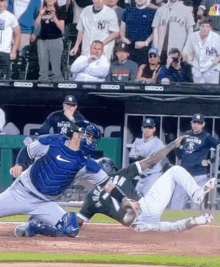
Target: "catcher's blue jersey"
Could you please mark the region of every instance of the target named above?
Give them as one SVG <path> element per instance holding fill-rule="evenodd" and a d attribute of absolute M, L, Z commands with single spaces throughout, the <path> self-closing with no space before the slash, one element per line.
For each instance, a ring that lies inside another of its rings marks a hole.
<path fill-rule="evenodd" d="M 47 135 L 39 138 L 40 145 L 37 146 L 40 148 L 42 144 L 43 149 L 48 146 L 46 154 L 42 156 L 38 154 L 39 158 L 35 161 L 31 168 L 30 175 L 31 181 L 38 191 L 45 195 L 55 196 L 63 192 L 74 180 L 76 175 L 82 168 L 86 166 L 87 170 L 96 173 L 101 169 L 100 165 L 93 160 L 84 156 L 80 151 L 75 151 L 71 149 L 65 145 L 66 140 L 64 136 L 60 135 Z M 37 153 L 35 150 L 35 157 L 37 157 Z M 30 146 L 29 151 L 32 151 Z M 33 143 L 32 147 L 34 147 Z"/>

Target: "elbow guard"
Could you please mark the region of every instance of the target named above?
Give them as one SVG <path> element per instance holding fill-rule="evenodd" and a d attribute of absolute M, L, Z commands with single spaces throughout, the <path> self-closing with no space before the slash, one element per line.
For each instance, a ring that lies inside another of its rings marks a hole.
<path fill-rule="evenodd" d="M 18 155 L 16 159 L 16 164 L 23 166 L 23 171 L 27 169 L 32 163 L 33 165 L 34 160 L 30 158 L 27 151 L 27 147 L 25 147 L 20 150 Z"/>

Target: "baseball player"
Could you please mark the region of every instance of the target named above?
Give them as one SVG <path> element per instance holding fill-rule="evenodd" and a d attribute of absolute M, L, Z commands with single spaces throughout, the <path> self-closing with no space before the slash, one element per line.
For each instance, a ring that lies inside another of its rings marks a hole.
<path fill-rule="evenodd" d="M 156 129 L 154 120 L 151 118 L 147 118 L 143 120 L 141 129 L 142 129 L 143 138 L 136 138 L 132 146 L 131 150 L 129 154 L 129 162 L 132 163 L 139 160 L 143 159 L 151 155 L 158 150 L 164 146 L 164 145 L 160 139 L 156 136 L 155 135 Z M 162 174 L 162 164 L 163 163 L 159 162 L 158 163 L 151 167 L 151 168 L 144 171 L 142 173 L 139 177 L 140 178 L 137 184 L 136 189 L 136 190 L 144 196 L 153 184 Z"/>
<path fill-rule="evenodd" d="M 22 172 L 12 185 L 0 195 L 0 203 L 1 207 L 0 214 L 1 217 L 15 214 L 30 214 L 42 224 L 30 224 L 25 230 L 25 236 L 29 237 L 38 234 L 49 236 L 60 236 L 65 235 L 75 237 L 79 232 L 75 212 L 65 212 L 55 201 L 58 196 L 67 189 L 68 189 L 77 177 L 83 177 L 95 185 L 99 185 L 120 201 L 127 201 L 123 192 L 108 180 L 108 176 L 94 160 L 85 156 L 91 150 L 95 148 L 96 144 L 95 139 L 99 139 L 101 136 L 99 129 L 94 125 L 86 121 L 83 121 L 73 125 L 68 134 L 69 139 L 62 135 L 47 135 L 43 136 L 20 151 L 19 156 L 19 164 L 9 170 L 13 176 L 16 176 L 26 158 L 29 157 L 35 159 L 34 163 L 26 170 Z M 15 231 L 16 236 L 19 231 L 19 226 Z M 130 205 L 134 206 L 134 202 Z"/>
<path fill-rule="evenodd" d="M 116 220 L 125 226 L 130 226 L 139 232 L 144 231 L 178 232 L 189 229 L 198 225 L 206 224 L 211 221 L 213 217 L 210 215 L 204 215 L 194 218 L 185 219 L 174 222 L 161 222 L 160 218 L 163 212 L 170 200 L 176 184 L 181 184 L 195 203 L 201 204 L 205 195 L 216 185 L 216 179 L 214 178 L 208 181 L 202 188 L 198 186 L 190 174 L 186 170 L 179 166 L 175 166 L 171 168 L 156 181 L 145 196 L 141 197 L 136 191 L 133 186 L 133 178 L 140 173 L 163 158 L 174 148 L 180 145 L 182 138 L 180 137 L 165 147 L 158 151 L 155 155 L 134 163 L 129 166 L 114 173 L 113 172 L 109 174 L 111 181 L 123 190 L 126 194 L 128 196 L 138 201 L 142 211 L 142 215 L 135 217 L 134 212 L 127 208 L 127 212 L 123 209 L 127 206 L 119 203 L 116 199 L 105 192 L 98 186 L 94 187 L 88 192 L 83 205 L 78 214 L 77 214 L 79 226 L 82 226 L 84 221 L 88 222 L 96 213 L 102 213 Z M 113 161 L 104 159 L 99 160 L 102 167 L 107 171 L 113 170 L 114 166 Z"/>
<path fill-rule="evenodd" d="M 181 161 L 181 166 L 185 168 L 193 177 L 199 186 L 203 186 L 206 182 L 208 178 L 207 175 L 207 170 L 206 166 L 207 161 L 207 157 L 210 151 L 210 148 L 215 148 L 219 143 L 219 141 L 213 137 L 207 132 L 204 130 L 205 124 L 205 120 L 204 115 L 200 113 L 197 113 L 192 116 L 191 126 L 191 130 L 185 133 L 190 135 L 184 140 L 183 145 L 180 149 L 176 150 L 177 156 Z M 180 210 L 185 208 L 186 203 L 189 199 L 184 189 L 179 185 L 177 185 L 174 192 L 171 203 L 171 209 Z M 194 205 L 191 207 L 196 208 Z"/>
<path fill-rule="evenodd" d="M 188 59 L 188 63 L 192 65 L 193 83 L 206 83 L 219 84 L 219 68 L 220 56 L 219 58 L 220 52 L 220 35 L 212 31 L 212 24 L 211 20 L 206 18 L 200 22 L 200 31 L 195 32 L 190 35 L 188 39 L 185 47 L 183 52 Z"/>
<path fill-rule="evenodd" d="M 76 98 L 72 95 L 67 95 L 64 100 L 63 105 L 63 110 L 56 111 L 50 114 L 39 130 L 39 135 L 48 134 L 50 130 L 52 127 L 54 134 L 66 134 L 68 130 L 71 126 L 71 122 L 82 121 L 84 120 L 84 118 L 77 109 L 78 107 Z"/>
<path fill-rule="evenodd" d="M 74 46 L 70 52 L 70 55 L 76 55 L 77 52 L 82 41 L 82 55 L 88 55 L 90 51 L 90 47 L 91 43 L 95 40 L 99 40 L 103 42 L 104 46 L 104 54 L 110 61 L 113 51 L 115 40 L 119 34 L 119 29 L 117 16 L 115 11 L 109 7 L 104 5 L 104 0 L 93 0 L 93 5 L 88 6 L 84 8 L 80 16 L 77 26 L 78 33 L 76 42 Z"/>
<path fill-rule="evenodd" d="M 193 27 L 195 24 L 192 12 L 190 11 L 188 7 L 184 5 L 182 1 L 176 0 L 169 0 L 167 4 L 163 5 L 157 9 L 152 25 L 153 29 L 153 43 L 154 47 L 159 47 L 159 54 L 161 57 L 161 61 L 164 62 L 167 56 L 167 52 L 172 48 L 178 48 L 181 52 L 189 35 L 189 34 L 193 32 Z"/>

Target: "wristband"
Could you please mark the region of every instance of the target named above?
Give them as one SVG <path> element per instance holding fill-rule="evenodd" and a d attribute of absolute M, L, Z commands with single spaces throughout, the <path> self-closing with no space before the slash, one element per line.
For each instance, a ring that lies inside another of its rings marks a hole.
<path fill-rule="evenodd" d="M 117 200 L 121 202 L 122 202 L 122 200 L 125 196 L 125 195 L 121 189 L 118 187 L 116 186 L 111 190 L 110 195 L 116 199 Z"/>

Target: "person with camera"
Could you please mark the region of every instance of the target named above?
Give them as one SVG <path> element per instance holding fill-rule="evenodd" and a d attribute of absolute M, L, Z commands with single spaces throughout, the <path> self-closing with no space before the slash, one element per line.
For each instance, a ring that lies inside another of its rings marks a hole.
<path fill-rule="evenodd" d="M 64 29 L 65 21 L 65 15 L 59 12 L 58 6 L 56 0 L 44 0 L 44 1 L 39 14 L 35 22 L 35 27 L 36 29 L 40 27 L 40 30 L 37 42 L 38 52 L 38 56 L 40 69 L 39 74 L 39 81 L 49 81 L 49 62 L 51 63 L 52 73 L 52 80 L 55 81 L 64 80 L 61 71 L 61 58 L 63 50 L 63 41 L 62 37 Z"/>
<path fill-rule="evenodd" d="M 182 59 L 180 51 L 178 48 L 171 48 L 168 55 L 167 61 L 165 66 L 162 66 L 158 74 L 158 81 L 159 81 L 164 84 L 168 84 L 171 82 L 192 82 L 191 66 L 188 64 L 182 61 Z"/>

